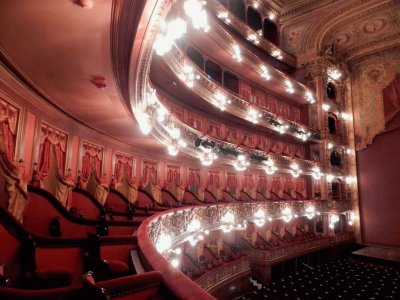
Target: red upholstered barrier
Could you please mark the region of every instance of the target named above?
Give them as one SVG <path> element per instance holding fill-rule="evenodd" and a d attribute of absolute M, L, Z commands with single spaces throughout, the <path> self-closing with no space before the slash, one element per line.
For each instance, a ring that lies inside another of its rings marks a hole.
<path fill-rule="evenodd" d="M 72 299 L 76 300 L 80 299 L 79 295 L 82 289 L 81 286 L 70 286 L 72 287 L 60 288 L 56 289 L 38 290 L 27 290 L 11 288 L 0 287 L 0 299 L 5 300 L 72 300 Z"/>
<path fill-rule="evenodd" d="M 218 202 L 218 200 L 210 191 L 206 190 L 204 192 L 204 198 L 206 203 L 213 203 Z"/>
<path fill-rule="evenodd" d="M 77 209 L 78 213 L 83 213 L 86 218 L 86 219 L 99 220 L 101 216 L 101 211 L 97 205 L 85 194 L 79 191 L 75 190 L 73 190 L 72 195 L 72 199 L 71 203 L 68 207 L 74 207 Z"/>
<path fill-rule="evenodd" d="M 143 255 L 145 265 L 153 270 L 160 271 L 163 275 L 165 285 L 169 291 L 173 294 L 172 296 L 177 299 L 192 300 L 199 300 L 197 299 L 208 300 L 215 299 L 198 285 L 186 276 L 180 271 L 174 267 L 158 253 L 155 247 L 149 238 L 148 233 L 148 228 L 147 228 L 156 216 L 152 216 L 145 220 L 139 228 L 138 233 L 138 241 L 140 250 Z M 173 208 L 170 212 L 177 210 Z"/>
<path fill-rule="evenodd" d="M 189 191 L 185 190 L 183 201 L 184 204 L 192 205 L 199 204 L 204 204 L 204 202 L 199 200 Z"/>
<path fill-rule="evenodd" d="M 161 205 L 154 200 L 145 190 L 139 189 L 138 191 L 138 195 L 136 203 L 135 201 L 135 206 L 139 207 L 137 208 L 141 208 L 145 209 L 148 208 L 151 210 L 162 211 L 169 208 L 169 206 L 165 206 Z"/>
<path fill-rule="evenodd" d="M 251 198 L 249 194 L 243 191 L 241 191 L 240 194 L 240 199 L 241 201 L 250 202 L 254 200 L 254 199 Z"/>
<path fill-rule="evenodd" d="M 127 299 L 138 300 L 146 300 L 156 298 L 162 294 L 163 295 L 162 299 L 176 299 L 168 293 L 163 282 L 162 274 L 158 272 L 149 272 L 144 274 L 128 276 L 96 283 L 95 286 L 104 288 L 111 296 L 112 299 L 116 299 L 123 300 Z M 80 285 L 76 285 L 64 288 L 40 290 L 27 290 L 4 287 L 0 287 L 0 299 L 3 300 L 85 300 L 98 299 L 95 295 L 90 289 L 84 288 Z"/>
<path fill-rule="evenodd" d="M 227 191 L 224 190 L 222 194 L 223 200 L 227 201 L 232 202 L 236 201 L 232 195 Z"/>
<path fill-rule="evenodd" d="M 168 206 L 173 207 L 177 207 L 181 206 L 181 204 L 169 191 L 165 190 L 161 190 L 161 194 L 163 203 Z"/>
<path fill-rule="evenodd" d="M 115 212 L 127 213 L 128 202 L 120 196 L 120 194 L 112 190 L 111 189 L 107 197 L 105 204 L 106 207 L 112 207 L 114 213 Z"/>
<path fill-rule="evenodd" d="M 84 250 L 78 245 L 76 246 L 54 247 L 49 248 L 45 247 L 36 247 L 36 260 L 37 270 L 40 272 L 45 272 L 52 269 L 60 269 L 67 271 L 73 275 L 73 279 L 72 283 L 77 284 L 81 282 L 81 277 L 84 271 L 83 266 L 84 266 L 83 262 Z"/>
<path fill-rule="evenodd" d="M 136 230 L 137 230 L 138 226 L 128 226 L 130 225 L 124 226 L 110 225 L 109 228 L 109 235 L 112 236 L 117 236 L 122 235 L 129 236 L 133 235 Z"/>
<path fill-rule="evenodd" d="M 137 249 L 137 237 L 132 237 L 128 238 L 124 237 L 119 238 L 117 237 L 100 237 L 102 243 L 101 250 L 101 255 L 102 259 L 109 260 L 119 260 L 124 262 L 128 264 L 130 260 L 130 251 L 133 249 Z"/>
<path fill-rule="evenodd" d="M 269 199 L 261 193 L 257 191 L 256 196 L 256 200 L 259 201 L 268 201 L 272 199 Z"/>
<path fill-rule="evenodd" d="M 118 299 L 123 300 L 127 299 L 138 300 L 146 300 L 151 299 L 156 296 L 161 294 L 161 290 L 163 290 L 163 297 L 160 299 L 174 299 L 170 296 L 164 295 L 165 292 L 167 292 L 164 287 L 162 274 L 158 272 L 149 272 L 144 274 L 128 276 L 110 280 L 97 283 L 96 282 L 96 286 L 102 287 L 106 289 L 111 295 L 113 299 Z"/>
<path fill-rule="evenodd" d="M 21 242 L 6 229 L 2 223 L 0 223 L 0 262 L 6 265 L 5 270 L 5 277 L 10 279 L 12 283 L 13 282 L 17 282 L 19 278 L 21 273 L 20 256 L 20 250 Z"/>
<path fill-rule="evenodd" d="M 26 229 L 33 234 L 40 236 L 49 236 L 49 227 L 50 223 L 56 216 L 60 216 L 61 228 L 63 237 L 74 238 L 84 238 L 87 236 L 87 232 L 95 233 L 96 229 L 94 225 L 86 225 L 75 223 L 69 220 L 62 215 L 60 213 L 44 196 L 36 193 L 29 192 L 29 201 L 24 212 L 23 224 Z"/>

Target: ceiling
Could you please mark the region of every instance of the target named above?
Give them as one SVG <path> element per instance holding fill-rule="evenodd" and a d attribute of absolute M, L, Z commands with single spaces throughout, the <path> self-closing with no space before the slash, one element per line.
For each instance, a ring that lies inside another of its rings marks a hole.
<path fill-rule="evenodd" d="M 112 1 L 104 0 L 95 0 L 92 9 L 84 9 L 74 1 L 41 0 L 34 3 L 30 1 L 21 1 L 5 0 L 0 2 L 0 39 L 2 51 L 6 53 L 14 67 L 20 70 L 21 74 L 56 107 L 87 125 L 97 130 L 133 145 L 149 146 L 154 150 L 154 140 L 140 133 L 129 108 L 121 98 L 115 82 L 112 66 L 110 40 L 110 22 L 112 6 Z"/>
<path fill-rule="evenodd" d="M 0 42 L 1 50 L 21 76 L 31 83 L 33 88 L 60 110 L 89 126 L 97 130 L 133 145 L 138 145 L 142 148 L 158 152 L 164 151 L 164 146 L 154 143 L 153 139 L 140 133 L 127 101 L 120 94 L 113 65 L 111 30 L 113 7 L 119 1 L 94 0 L 92 9 L 84 9 L 78 0 L 47 0 L 27 1 L 1 0 L 0 5 Z M 378 49 L 380 45 L 386 47 L 400 42 L 400 1 L 357 0 L 319 1 L 274 0 L 273 5 L 280 7 L 283 44 L 285 49 L 297 55 L 303 61 L 321 52 L 334 41 L 338 45 L 338 52 L 348 59 L 374 49 Z M 133 46 L 143 42 L 137 38 Z M 139 31 L 144 29 L 139 26 Z"/>

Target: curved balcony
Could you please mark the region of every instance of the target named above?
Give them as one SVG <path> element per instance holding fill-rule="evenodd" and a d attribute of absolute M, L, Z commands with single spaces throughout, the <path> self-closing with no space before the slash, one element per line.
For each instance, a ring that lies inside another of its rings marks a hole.
<path fill-rule="evenodd" d="M 206 205 L 189 208 L 172 209 L 152 216 L 144 221 L 138 230 L 138 243 L 147 269 L 159 271 L 163 274 L 166 286 L 180 299 L 213 299 L 213 297 L 206 293 L 198 284 L 209 290 L 213 288 L 221 278 L 221 273 L 225 282 L 241 273 L 248 274 L 249 265 L 247 259 L 243 258 L 213 269 L 200 277 L 194 282 L 171 264 L 178 246 L 202 232 L 224 229 L 240 230 L 244 228 L 246 221 L 254 220 L 255 213 L 262 209 L 272 220 L 281 218 L 285 208 L 290 208 L 294 215 L 305 215 L 307 207 L 312 206 L 321 214 L 347 212 L 351 207 L 349 202 L 319 201 L 297 201 L 295 202 L 243 203 L 233 203 L 222 205 Z M 303 246 L 295 245 L 285 252 L 278 248 L 275 253 L 265 254 L 265 259 L 276 259 L 285 255 L 291 256 L 309 249 L 326 245 L 326 239 L 320 239 L 316 244 L 309 242 Z M 194 220 L 198 221 L 199 227 L 191 228 Z M 338 237 L 334 242 L 342 241 L 342 237 Z M 230 268 L 236 272 L 229 272 L 224 268 Z M 230 214 L 230 219 L 226 216 Z"/>
<path fill-rule="evenodd" d="M 216 0 L 207 1 L 207 9 L 226 24 L 231 27 L 237 32 L 252 43 L 273 57 L 285 63 L 295 69 L 297 65 L 296 57 L 284 51 L 278 47 L 270 41 L 262 37 L 257 37 L 260 35 L 256 31 L 251 28 L 246 24 L 239 18 L 232 13 L 225 7 Z"/>
<path fill-rule="evenodd" d="M 168 112 L 157 98 L 158 104 L 148 105 L 144 108 L 150 115 L 154 115 L 153 119 L 157 119 L 157 110 L 161 107 L 166 110 L 168 115 L 163 122 L 156 122 L 151 133 L 159 140 L 168 145 L 176 143 L 171 136 L 171 130 L 178 129 L 180 133 L 180 137 L 185 140 L 187 146 L 184 151 L 188 154 L 198 157 L 202 151 L 195 145 L 200 141 L 206 141 L 210 146 L 212 143 L 214 149 L 225 156 L 218 158 L 220 163 L 234 165 L 236 161 L 236 156 L 241 153 L 245 153 L 253 160 L 253 166 L 263 170 L 266 166 L 259 162 L 270 158 L 274 160 L 276 165 L 279 166 L 281 171 L 291 173 L 291 168 L 290 166 L 293 162 L 293 158 L 272 153 L 268 153 L 247 147 L 239 146 L 236 144 L 228 142 L 222 140 L 205 134 L 196 129 L 194 129 L 174 115 Z M 298 165 L 303 168 L 303 174 L 313 174 L 312 168 L 315 168 L 315 162 L 310 160 L 296 158 L 295 160 Z"/>
<path fill-rule="evenodd" d="M 230 61 L 224 64 L 235 64 L 238 73 L 246 67 L 260 76 L 257 80 L 260 84 L 275 93 L 280 94 L 286 93 L 292 101 L 295 101 L 301 104 L 314 103 L 315 100 L 311 97 L 309 88 L 289 76 L 283 72 L 271 66 L 251 51 L 244 46 L 219 24 L 217 20 L 210 18 L 209 22 L 212 29 L 206 33 L 197 31 L 188 27 L 187 36 L 190 40 L 192 44 L 202 52 L 207 53 L 210 48 L 215 50 L 213 53 L 213 57 L 220 61 L 226 61 L 227 53 Z M 270 76 L 270 80 L 266 81 L 261 75 L 264 71 L 262 66 L 266 67 Z M 291 82 L 292 88 L 288 90 L 287 81 Z"/>
<path fill-rule="evenodd" d="M 313 142 L 320 143 L 320 133 L 303 124 L 300 124 L 283 118 L 257 106 L 251 104 L 208 78 L 206 74 L 201 70 L 177 47 L 173 47 L 170 52 L 163 57 L 164 60 L 173 73 L 192 89 L 196 94 L 209 103 L 239 118 L 247 120 L 252 123 L 256 123 L 261 126 L 269 129 L 277 134 L 284 134 L 301 139 L 304 137 Z M 227 104 L 222 107 L 221 101 L 225 101 Z M 190 66 L 190 73 L 187 71 Z M 195 79 L 187 79 L 189 77 Z"/>

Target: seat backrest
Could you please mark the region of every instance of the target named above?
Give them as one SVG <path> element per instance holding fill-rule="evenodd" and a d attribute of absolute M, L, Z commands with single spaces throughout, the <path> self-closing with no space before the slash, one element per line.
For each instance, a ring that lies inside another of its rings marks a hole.
<path fill-rule="evenodd" d="M 128 204 L 129 204 L 126 200 L 122 198 L 123 196 L 118 192 L 114 190 L 110 190 L 110 191 L 107 196 L 106 203 L 105 201 L 105 206 L 114 208 L 113 209 L 113 212 L 119 212 L 126 213 L 128 208 Z"/>
<path fill-rule="evenodd" d="M 19 239 L 8 230 L 4 224 L 0 222 L 0 239 L 1 243 L 0 250 L 0 262 L 5 265 L 4 269 L 4 273 L 5 277 L 10 279 L 12 283 L 17 282 L 19 279 L 22 272 L 21 257 L 20 253 L 21 245 L 22 244 Z"/>
<path fill-rule="evenodd" d="M 100 208 L 100 204 L 97 204 L 94 202 L 98 200 L 93 199 L 93 197 L 86 192 L 79 189 L 74 189 L 72 193 L 72 198 L 70 206 L 76 208 L 78 212 L 83 214 L 86 218 L 92 220 L 97 220 L 101 218 L 102 212 Z"/>

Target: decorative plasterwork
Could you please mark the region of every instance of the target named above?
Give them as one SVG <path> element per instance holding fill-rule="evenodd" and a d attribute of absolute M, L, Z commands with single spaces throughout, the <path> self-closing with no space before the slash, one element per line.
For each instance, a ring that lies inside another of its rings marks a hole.
<path fill-rule="evenodd" d="M 393 48 L 376 54 L 363 57 L 356 60 L 352 63 L 352 70 L 351 74 L 352 86 L 352 92 L 354 111 L 356 150 L 360 150 L 366 147 L 373 142 L 374 137 L 385 130 L 384 106 L 383 95 L 383 89 L 389 85 L 400 71 L 400 48 Z"/>
<path fill-rule="evenodd" d="M 192 90 L 205 100 L 214 105 L 216 96 L 219 92 L 233 103 L 224 108 L 226 111 L 240 118 L 246 119 L 249 108 L 253 107 L 249 102 L 231 93 L 226 89 L 219 86 L 215 83 L 207 78 L 205 74 L 197 70 L 195 75 L 200 78 L 194 83 Z M 263 116 L 258 120 L 258 125 L 274 130 L 277 134 L 279 130 L 277 126 L 273 125 L 272 120 L 281 120 L 286 124 L 291 126 L 294 128 L 299 128 L 303 131 L 311 132 L 314 134 L 309 139 L 315 142 L 319 142 L 318 137 L 319 133 L 302 124 L 297 123 L 271 113 L 257 106 L 253 106 Z M 185 66 L 191 66 L 194 70 L 198 69 L 194 65 L 178 47 L 173 47 L 170 52 L 163 57 L 166 63 L 175 74 L 183 74 L 183 70 Z M 297 134 L 293 132 L 287 131 L 286 134 L 297 137 Z"/>
<path fill-rule="evenodd" d="M 247 39 L 250 35 L 254 35 L 258 36 L 258 33 L 252 29 L 240 19 L 233 14 L 229 12 L 227 8 L 222 5 L 216 0 L 211 0 L 207 2 L 209 10 L 218 16 L 222 13 L 228 14 L 230 22 L 229 21 L 230 26 L 238 32 Z M 257 39 L 258 43 L 253 43 L 271 55 L 273 55 L 273 52 L 277 50 L 281 52 L 282 57 L 281 61 L 282 61 L 293 67 L 296 67 L 296 58 L 282 50 L 271 42 L 264 38 L 261 37 Z M 263 15 L 261 19 L 267 18 L 267 15 Z M 276 11 L 270 10 L 275 14 L 277 14 Z M 263 10 L 258 8 L 257 11 Z M 222 19 L 224 22 L 224 18 L 219 18 Z"/>
<path fill-rule="evenodd" d="M 128 107 L 130 106 L 129 99 L 129 90 L 128 84 L 129 65 L 125 62 L 128 62 L 130 58 L 132 47 L 135 37 L 136 32 L 146 1 L 138 0 L 117 0 L 112 2 L 111 21 L 111 50 L 114 73 L 115 79 L 120 93 Z"/>
<path fill-rule="evenodd" d="M 382 43 L 387 43 L 392 40 L 392 44 L 400 44 L 400 5 L 395 6 L 391 2 L 366 10 L 361 13 L 342 20 L 337 24 L 328 30 L 320 42 L 319 48 L 324 49 L 333 44 L 337 49 L 339 59 L 343 61 L 355 56 L 353 53 L 360 55 L 369 48 L 373 48 Z"/>
<path fill-rule="evenodd" d="M 247 203 L 220 205 L 212 205 L 193 208 L 185 208 L 172 212 L 166 212 L 161 214 L 150 223 L 147 229 L 151 241 L 156 244 L 159 238 L 163 234 L 167 234 L 171 236 L 173 245 L 178 245 L 183 241 L 192 233 L 187 231 L 187 228 L 193 219 L 199 220 L 203 229 L 207 229 L 211 231 L 219 228 L 224 223 L 223 218 L 228 211 L 234 215 L 235 224 L 239 224 L 245 220 L 252 220 L 256 211 L 261 210 L 265 211 L 266 215 L 274 219 L 281 219 L 283 209 L 290 208 L 293 214 L 300 216 L 305 215 L 305 211 L 307 207 L 312 206 L 321 214 L 330 214 L 345 213 L 351 210 L 351 204 L 347 201 L 285 201 L 261 203 Z"/>
<path fill-rule="evenodd" d="M 284 42 L 285 49 L 292 53 L 299 55 L 298 59 L 302 61 L 306 61 L 308 57 L 323 54 L 327 48 L 334 44 L 338 54 L 338 58 L 343 61 L 348 60 L 366 53 L 370 53 L 371 49 L 380 50 L 399 44 L 399 32 L 400 6 L 398 1 L 372 1 L 361 0 L 357 1 L 326 1 L 326 5 L 322 5 L 316 6 L 312 4 L 306 5 L 309 9 L 300 12 L 295 16 L 283 18 Z"/>

